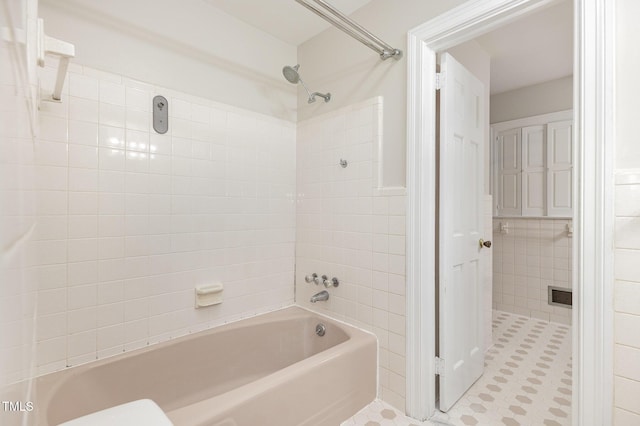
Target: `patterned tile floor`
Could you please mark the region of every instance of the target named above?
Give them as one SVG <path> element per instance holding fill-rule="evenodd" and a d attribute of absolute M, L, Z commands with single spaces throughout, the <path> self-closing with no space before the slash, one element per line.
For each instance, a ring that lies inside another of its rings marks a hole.
<path fill-rule="evenodd" d="M 408 426 L 420 425 L 489 426 L 560 426 L 571 425 L 571 388 L 572 384 L 571 349 L 571 331 L 569 326 L 527 318 L 494 310 L 493 330 L 494 334 L 494 346 L 486 353 L 484 374 L 466 393 L 448 413 L 439 413 L 428 422 L 422 423 L 407 417 L 381 401 L 375 401 L 345 422 L 342 426 L 383 426 L 387 425 Z"/>
<path fill-rule="evenodd" d="M 432 425 L 438 423 L 424 422 L 420 422 L 405 416 L 400 412 L 391 406 L 380 400 L 375 400 L 351 418 L 341 424 L 341 426 L 415 426 Z"/>

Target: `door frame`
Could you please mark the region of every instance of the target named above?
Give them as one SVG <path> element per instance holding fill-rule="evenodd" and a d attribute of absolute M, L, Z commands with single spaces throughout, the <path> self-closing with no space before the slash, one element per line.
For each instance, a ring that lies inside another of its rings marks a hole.
<path fill-rule="evenodd" d="M 573 424 L 585 426 L 607 424 L 612 422 L 613 379 L 613 248 L 614 217 L 613 212 L 614 188 L 614 2 L 607 0 L 574 0 L 574 201 L 573 276 L 575 305 L 573 311 Z M 436 184 L 435 85 L 436 53 L 461 43 L 540 8 L 554 4 L 555 0 L 469 0 L 461 5 L 409 31 L 407 50 L 408 72 L 407 93 L 407 287 L 406 298 L 407 320 L 407 343 L 406 404 L 407 414 L 423 421 L 435 413 L 436 394 L 435 389 L 435 269 L 436 249 L 433 238 L 436 224 Z"/>

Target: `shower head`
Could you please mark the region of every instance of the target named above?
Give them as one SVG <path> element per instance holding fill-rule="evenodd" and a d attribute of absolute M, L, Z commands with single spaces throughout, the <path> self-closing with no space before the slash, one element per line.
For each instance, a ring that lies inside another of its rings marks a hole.
<path fill-rule="evenodd" d="M 295 65 L 294 67 L 288 66 L 283 67 L 282 71 L 284 76 L 287 80 L 288 81 L 293 84 L 297 84 L 300 80 L 300 76 L 298 72 L 299 66 L 300 65 Z"/>
<path fill-rule="evenodd" d="M 286 80 L 293 84 L 301 83 L 308 95 L 308 103 L 313 103 L 316 99 L 316 95 L 321 97 L 326 101 L 324 102 L 329 102 L 331 95 L 330 93 L 324 94 L 317 92 L 311 93 L 301 78 L 299 72 L 298 72 L 300 65 L 298 64 L 292 67 L 290 66 L 284 66 L 282 71 L 284 76 Z"/>

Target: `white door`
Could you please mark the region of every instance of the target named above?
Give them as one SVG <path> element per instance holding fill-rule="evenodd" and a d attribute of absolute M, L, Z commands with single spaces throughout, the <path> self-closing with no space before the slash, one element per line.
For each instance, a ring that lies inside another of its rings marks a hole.
<path fill-rule="evenodd" d="M 482 83 L 449 55 L 443 54 L 441 60 L 441 70 L 444 76 L 440 94 L 440 121 L 439 254 L 439 306 L 440 410 L 447 411 L 482 374 L 484 363 L 483 343 L 482 274 L 480 259 L 480 247 L 479 240 L 483 238 L 484 150 L 485 121 L 484 100 L 484 89 Z"/>

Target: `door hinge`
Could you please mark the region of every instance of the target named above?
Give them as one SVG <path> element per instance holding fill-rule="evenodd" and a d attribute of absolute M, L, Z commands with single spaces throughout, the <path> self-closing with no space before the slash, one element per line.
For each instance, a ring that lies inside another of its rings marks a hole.
<path fill-rule="evenodd" d="M 438 375 L 442 376 L 444 375 L 445 365 L 445 360 L 442 359 L 438 357 L 435 357 L 435 374 Z"/>
<path fill-rule="evenodd" d="M 444 84 L 445 80 L 445 74 L 441 72 L 435 74 L 435 82 L 436 90 L 440 90 Z"/>

